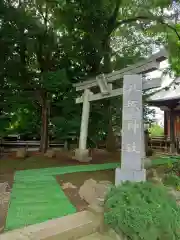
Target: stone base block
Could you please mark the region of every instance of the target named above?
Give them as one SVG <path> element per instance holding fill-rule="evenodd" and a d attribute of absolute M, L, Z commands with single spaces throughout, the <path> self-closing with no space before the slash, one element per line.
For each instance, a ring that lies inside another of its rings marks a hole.
<path fill-rule="evenodd" d="M 76 148 L 75 153 L 74 159 L 78 160 L 80 162 L 89 162 L 93 159 L 90 157 L 89 156 L 89 150 L 87 149 L 83 150 L 81 149 L 77 149 Z"/>
<path fill-rule="evenodd" d="M 18 149 L 16 153 L 16 157 L 19 158 L 21 158 L 22 159 L 27 157 L 28 155 L 27 149 L 25 148 L 21 148 L 23 149 Z"/>
<path fill-rule="evenodd" d="M 115 173 L 115 184 L 116 186 L 122 183 L 123 182 L 127 181 L 136 182 L 146 181 L 146 171 L 145 169 L 139 170 L 132 170 L 116 168 Z"/>
<path fill-rule="evenodd" d="M 44 156 L 50 158 L 54 158 L 56 155 L 55 150 L 51 149 L 48 149 L 46 153 L 45 152 Z"/>

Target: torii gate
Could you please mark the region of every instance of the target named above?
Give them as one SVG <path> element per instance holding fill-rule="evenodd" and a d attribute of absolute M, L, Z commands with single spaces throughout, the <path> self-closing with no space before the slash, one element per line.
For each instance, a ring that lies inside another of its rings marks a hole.
<path fill-rule="evenodd" d="M 141 113 L 138 118 L 135 118 L 135 120 L 140 120 L 140 125 L 139 129 L 141 133 L 140 139 L 143 144 L 140 151 L 141 159 L 145 157 L 144 144 L 144 131 L 142 111 L 142 90 L 147 90 L 149 89 L 161 87 L 161 79 L 157 78 L 150 80 L 146 80 L 142 79 L 142 75 L 146 74 L 155 70 L 159 70 L 160 62 L 167 58 L 167 53 L 164 49 L 159 52 L 153 55 L 149 58 L 139 62 L 138 63 L 117 71 L 111 73 L 106 75 L 102 74 L 97 77 L 81 83 L 74 84 L 77 92 L 84 91 L 82 95 L 76 99 L 76 104 L 83 103 L 82 113 L 80 134 L 79 143 L 79 148 L 75 150 L 75 158 L 81 162 L 87 162 L 91 160 L 87 146 L 88 127 L 90 108 L 90 102 L 108 98 L 115 97 L 119 96 L 123 94 L 123 125 L 122 130 L 126 128 L 124 122 L 131 119 L 126 119 L 127 109 L 125 112 L 125 105 L 131 101 L 131 108 L 135 109 L 137 106 L 132 105 L 133 101 L 137 103 Z M 124 78 L 123 88 L 115 88 L 114 83 L 123 78 Z M 98 93 L 93 93 L 93 88 L 99 86 L 100 92 Z M 126 141 L 125 139 L 126 134 L 122 134 L 122 145 L 124 145 Z M 124 153 L 127 152 L 127 148 L 126 150 L 122 150 L 122 159 L 124 159 Z M 131 96 L 128 96 L 127 92 L 131 91 Z M 134 118 L 134 113 L 133 113 L 130 117 Z M 137 91 L 136 87 L 140 88 Z M 134 122 L 133 125 L 134 128 Z M 122 166 L 122 160 L 121 163 Z"/>

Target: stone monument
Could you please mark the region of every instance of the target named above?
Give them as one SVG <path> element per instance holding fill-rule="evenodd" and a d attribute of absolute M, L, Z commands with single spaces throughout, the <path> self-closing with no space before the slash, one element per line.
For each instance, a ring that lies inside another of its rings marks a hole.
<path fill-rule="evenodd" d="M 116 185 L 123 181 L 129 180 L 130 181 L 145 181 L 146 177 L 146 171 L 143 167 L 144 157 L 144 139 L 142 135 L 144 131 L 143 126 L 143 117 L 142 94 L 142 75 L 124 75 L 123 94 L 123 108 L 122 127 L 121 160 L 121 168 L 117 168 L 116 171 L 115 183 Z"/>

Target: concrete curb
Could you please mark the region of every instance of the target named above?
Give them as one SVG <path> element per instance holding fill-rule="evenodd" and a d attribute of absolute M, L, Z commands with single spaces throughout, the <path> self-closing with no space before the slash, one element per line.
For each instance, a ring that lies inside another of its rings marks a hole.
<path fill-rule="evenodd" d="M 100 219 L 92 213 L 88 211 L 85 211 L 81 212 L 70 215 L 60 218 L 47 221 L 43 223 L 32 225 L 24 228 L 11 231 L 1 234 L 0 239 L 3 240 L 57 240 L 61 239 L 66 240 L 74 240 L 79 238 L 93 233 L 97 231 L 99 227 L 100 223 Z"/>

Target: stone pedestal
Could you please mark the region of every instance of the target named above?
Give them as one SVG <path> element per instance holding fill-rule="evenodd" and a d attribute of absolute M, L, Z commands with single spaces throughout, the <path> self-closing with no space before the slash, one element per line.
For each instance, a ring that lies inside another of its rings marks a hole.
<path fill-rule="evenodd" d="M 115 184 L 116 186 L 122 183 L 123 182 L 128 181 L 135 182 L 139 182 L 146 181 L 146 170 L 144 169 L 140 170 L 136 170 L 126 169 L 116 168 L 115 173 Z"/>
<path fill-rule="evenodd" d="M 77 149 L 76 148 L 75 153 L 74 159 L 78 160 L 80 162 L 89 162 L 93 159 L 90 157 L 89 156 L 89 150 L 87 149 L 82 150 L 84 149 Z"/>

